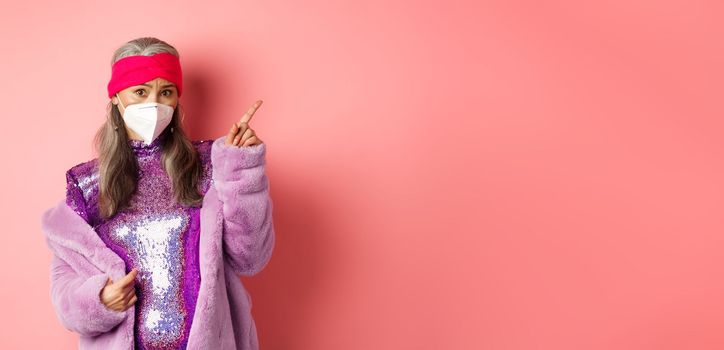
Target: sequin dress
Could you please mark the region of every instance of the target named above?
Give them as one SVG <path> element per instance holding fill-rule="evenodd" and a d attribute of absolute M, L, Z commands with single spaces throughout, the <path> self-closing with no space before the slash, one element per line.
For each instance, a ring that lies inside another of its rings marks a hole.
<path fill-rule="evenodd" d="M 168 135 L 168 128 L 149 145 L 137 140 L 128 140 L 139 166 L 137 187 L 128 207 L 107 220 L 101 219 L 98 214 L 98 179 L 97 158 L 75 166 L 67 172 L 67 191 L 66 202 L 93 227 L 103 241 L 125 261 L 127 274 L 134 267 L 138 269 L 135 286 L 137 298 L 134 329 L 135 349 L 185 349 L 194 313 L 200 282 L 199 259 L 199 208 L 181 206 L 173 201 L 172 184 L 161 165 L 162 142 Z M 204 171 L 198 186 L 201 195 L 205 194 L 211 184 L 211 170 L 210 153 L 213 140 L 191 141 L 198 151 Z"/>

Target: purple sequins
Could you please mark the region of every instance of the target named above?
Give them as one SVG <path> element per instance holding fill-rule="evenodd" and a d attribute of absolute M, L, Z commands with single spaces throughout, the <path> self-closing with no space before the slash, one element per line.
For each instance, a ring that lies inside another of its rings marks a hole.
<path fill-rule="evenodd" d="M 129 203 L 129 207 L 107 220 L 100 219 L 98 213 L 98 182 L 97 159 L 77 165 L 67 172 L 67 203 L 95 229 L 101 239 L 126 262 L 126 273 L 135 267 L 139 272 L 136 279 L 136 305 L 135 340 L 137 349 L 185 349 L 196 304 L 200 282 L 198 247 L 199 241 L 199 208 L 182 206 L 173 201 L 172 182 L 161 166 L 162 142 L 168 135 L 168 128 L 149 145 L 137 140 L 128 141 L 136 157 L 139 167 L 137 188 Z M 198 151 L 203 167 L 203 173 L 198 187 L 201 194 L 205 194 L 211 184 L 210 152 L 213 140 L 192 141 Z"/>

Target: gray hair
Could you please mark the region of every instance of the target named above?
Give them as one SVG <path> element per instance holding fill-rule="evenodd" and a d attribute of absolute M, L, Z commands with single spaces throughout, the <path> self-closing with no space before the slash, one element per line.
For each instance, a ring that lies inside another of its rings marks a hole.
<path fill-rule="evenodd" d="M 150 56 L 159 53 L 169 53 L 175 55 L 176 57 L 180 57 L 178 51 L 172 46 L 164 41 L 161 40 L 154 37 L 139 37 L 141 38 L 134 39 L 126 43 L 117 49 L 114 53 L 111 60 L 111 66 L 117 61 L 125 57 L 132 56 Z"/>

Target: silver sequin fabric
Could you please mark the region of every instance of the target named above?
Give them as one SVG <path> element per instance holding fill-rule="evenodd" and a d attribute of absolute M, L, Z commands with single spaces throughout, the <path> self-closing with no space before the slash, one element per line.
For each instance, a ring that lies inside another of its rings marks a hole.
<path fill-rule="evenodd" d="M 140 140 L 129 140 L 128 145 L 133 151 L 139 166 L 137 186 L 128 207 L 107 220 L 101 219 L 98 214 L 98 179 L 97 158 L 77 165 L 66 172 L 67 184 L 66 203 L 93 227 L 104 243 L 126 262 L 126 273 L 135 268 L 139 269 L 135 286 L 138 299 L 136 303 L 135 338 L 136 349 L 185 349 L 197 299 L 200 282 L 199 261 L 199 217 L 200 207 L 186 207 L 174 202 L 171 180 L 161 166 L 162 143 L 169 134 L 168 128 L 148 146 Z M 210 156 L 212 140 L 192 141 L 199 154 L 203 169 L 203 174 L 198 186 L 200 193 L 205 194 L 212 182 Z"/>

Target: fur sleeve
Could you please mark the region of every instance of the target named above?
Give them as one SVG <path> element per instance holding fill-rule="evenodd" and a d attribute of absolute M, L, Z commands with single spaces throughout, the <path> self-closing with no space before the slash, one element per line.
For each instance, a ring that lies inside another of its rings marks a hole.
<path fill-rule="evenodd" d="M 225 257 L 238 275 L 249 276 L 256 274 L 264 268 L 270 259 L 275 241 L 275 236 L 272 218 L 273 205 L 270 196 L 268 179 L 265 172 L 266 143 L 244 147 L 225 145 L 226 135 L 214 141 L 211 154 L 213 184 L 223 205 L 223 244 Z"/>
<path fill-rule="evenodd" d="M 54 254 L 51 266 L 51 300 L 58 318 L 62 325 L 69 330 L 84 336 L 92 337 L 109 331 L 125 319 L 127 310 L 122 312 L 115 311 L 108 308 L 101 302 L 100 293 L 109 277 L 107 274 L 97 274 L 87 278 L 81 277 L 63 260 Z"/>

